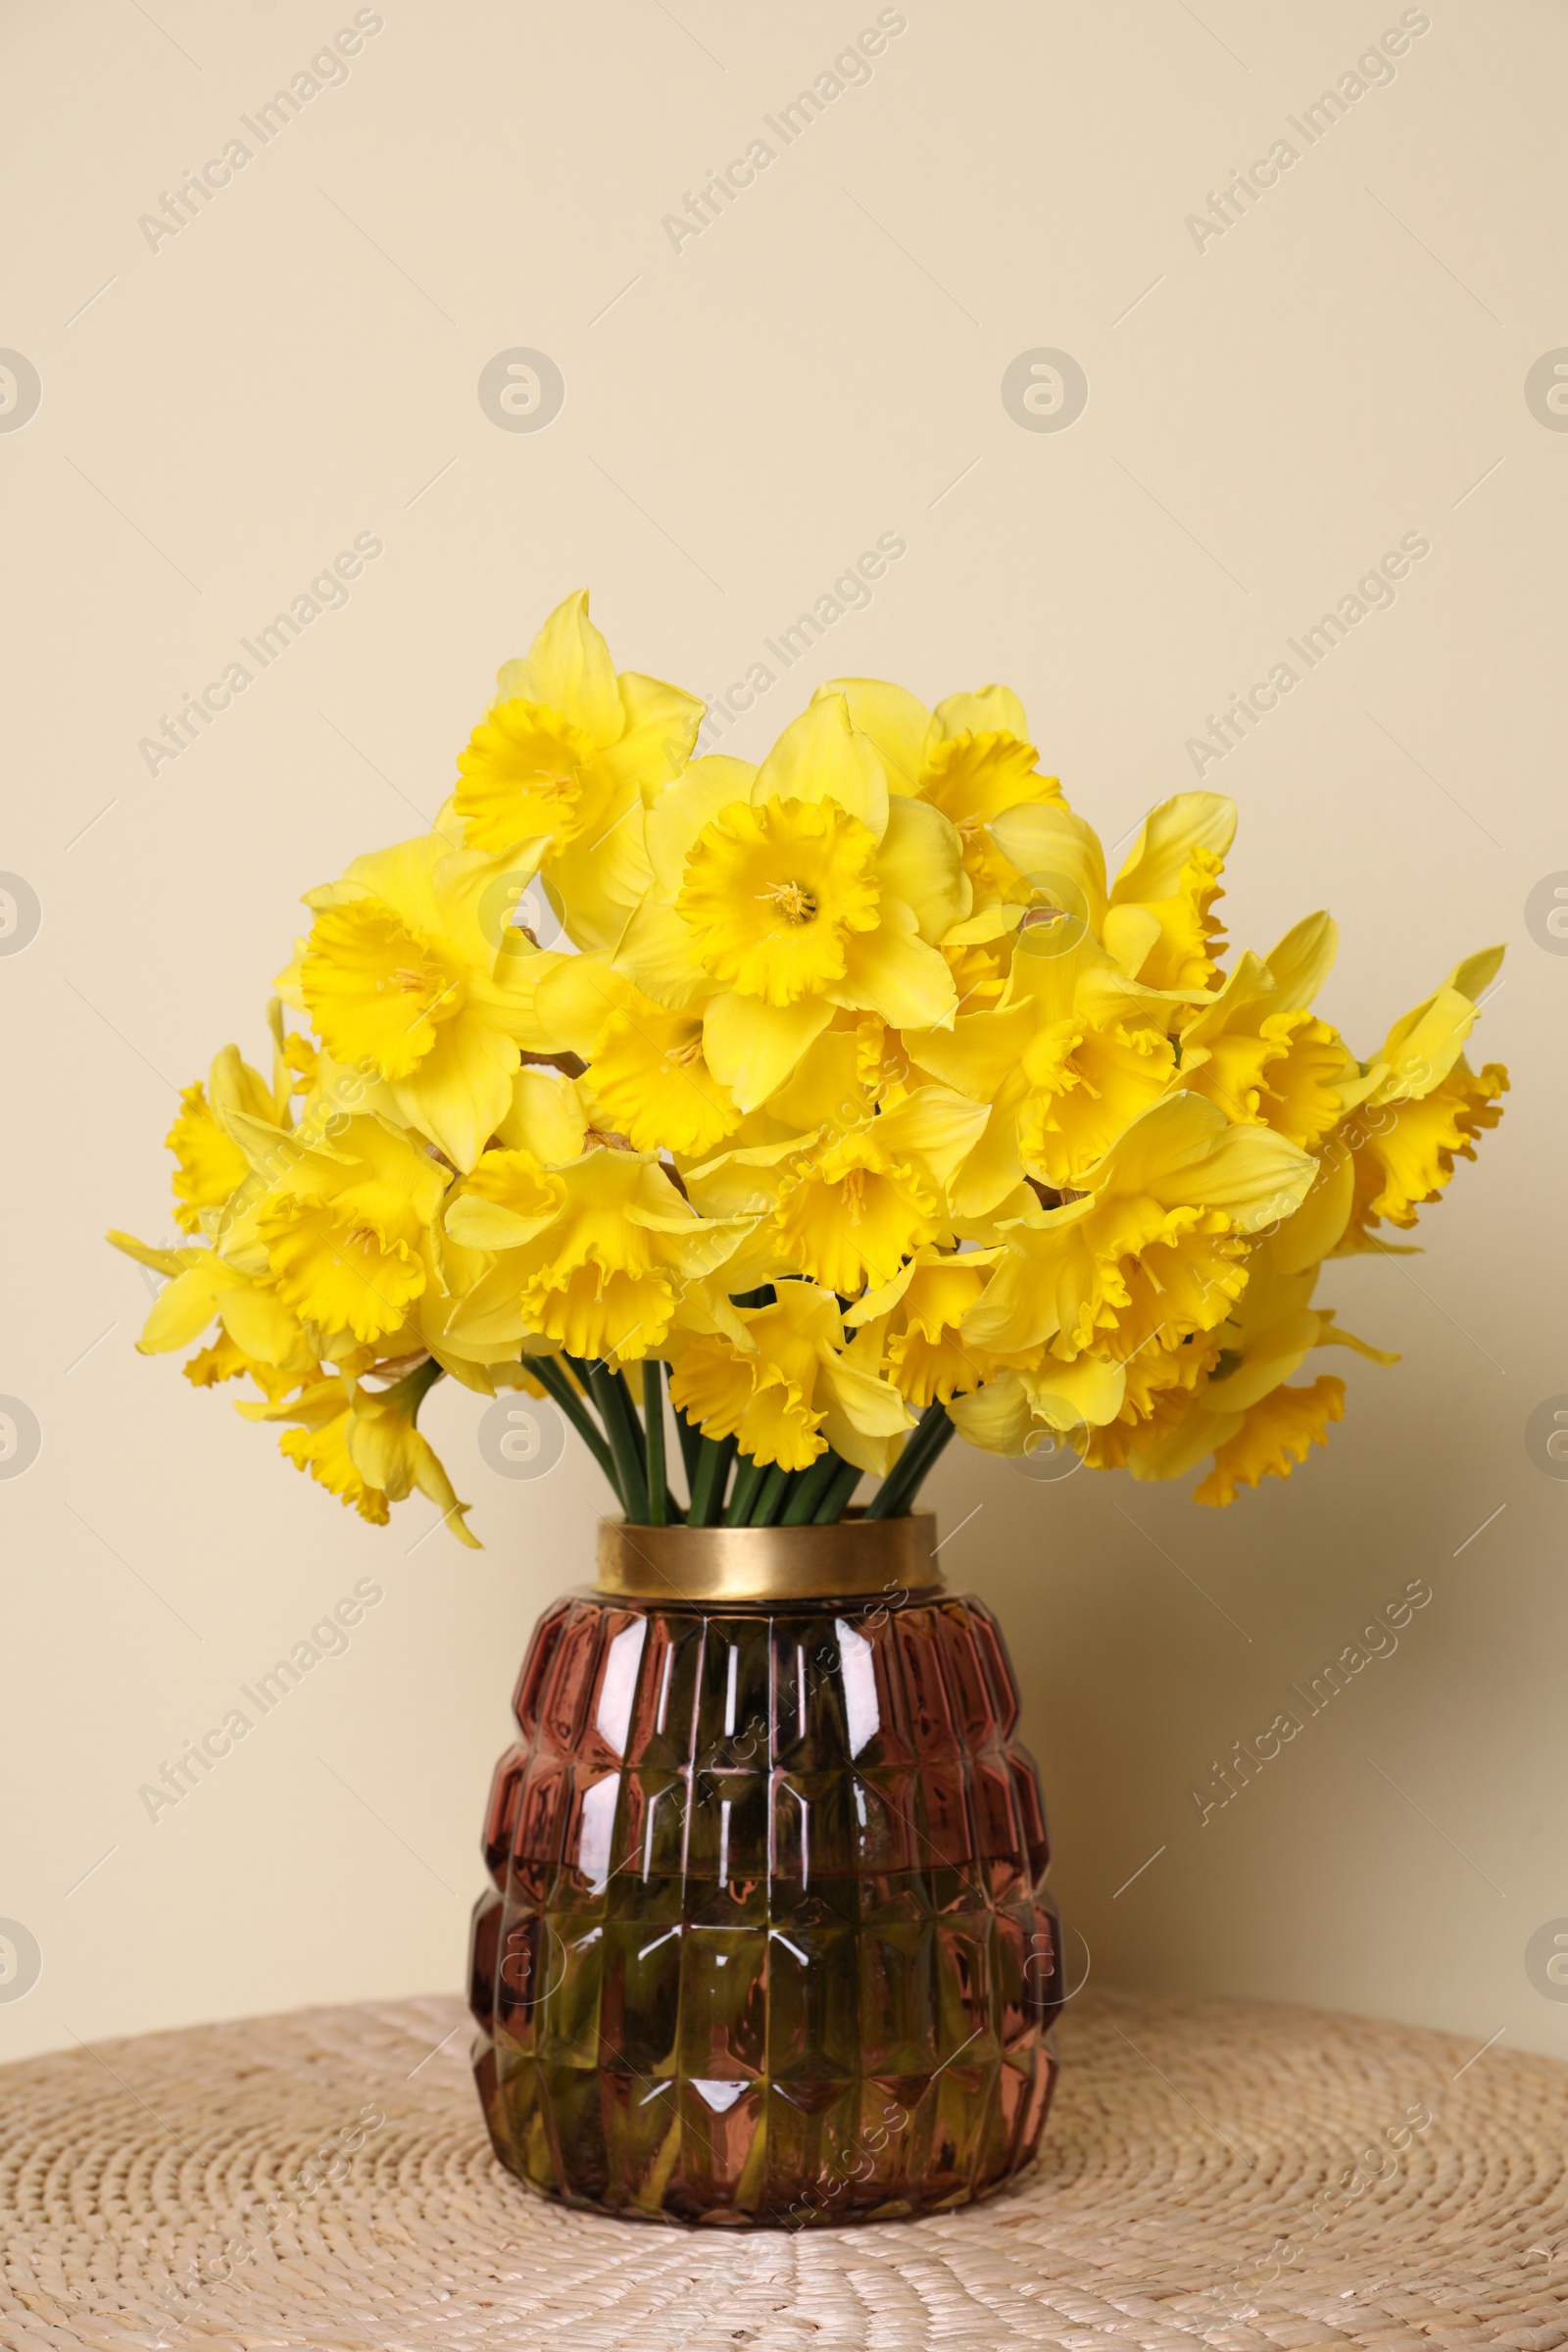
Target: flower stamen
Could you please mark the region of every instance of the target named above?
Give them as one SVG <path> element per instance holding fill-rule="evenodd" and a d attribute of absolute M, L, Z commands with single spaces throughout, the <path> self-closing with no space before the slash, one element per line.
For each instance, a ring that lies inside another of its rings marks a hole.
<path fill-rule="evenodd" d="M 815 919 L 818 909 L 816 897 L 796 879 L 774 882 L 757 894 L 758 900 L 775 905 L 788 922 L 804 925 Z"/>

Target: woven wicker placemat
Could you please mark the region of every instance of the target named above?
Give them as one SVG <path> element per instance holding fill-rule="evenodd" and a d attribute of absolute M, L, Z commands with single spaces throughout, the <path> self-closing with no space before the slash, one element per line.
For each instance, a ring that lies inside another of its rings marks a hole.
<path fill-rule="evenodd" d="M 220 2352 L 413 2352 L 424 2346 L 571 2352 L 996 2352 L 1009 2346 L 1239 2352 L 1492 2346 L 1544 2352 L 1568 2340 L 1568 2067 L 1435 2034 L 1290 2008 L 1086 1992 L 1060 2027 L 1065 2071 L 1039 2165 L 988 2204 L 921 2222 L 802 2232 L 712 2232 L 617 2223 L 558 2210 L 521 2189 L 491 2159 L 466 2065 L 466 2019 L 445 1998 L 315 2011 L 103 2044 L 0 2070 L 0 2211 L 7 2238 L 0 2328 L 5 2352 L 149 2352 L 162 2344 Z"/>

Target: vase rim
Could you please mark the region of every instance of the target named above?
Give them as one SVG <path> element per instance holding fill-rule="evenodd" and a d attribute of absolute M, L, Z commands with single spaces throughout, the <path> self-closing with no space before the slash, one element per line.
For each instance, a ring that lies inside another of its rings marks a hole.
<path fill-rule="evenodd" d="M 830 1525 L 753 1527 L 644 1526 L 610 1517 L 599 1520 L 596 1591 L 629 1599 L 699 1603 L 880 1598 L 892 1604 L 911 1592 L 942 1589 L 934 1511 L 918 1509 L 902 1516 L 871 1520 L 857 1511 Z"/>

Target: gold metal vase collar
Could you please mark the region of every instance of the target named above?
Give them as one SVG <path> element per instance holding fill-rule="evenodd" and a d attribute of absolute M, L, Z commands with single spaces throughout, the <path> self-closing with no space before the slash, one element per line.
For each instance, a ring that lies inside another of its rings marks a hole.
<path fill-rule="evenodd" d="M 868 1520 L 857 1513 L 831 1525 L 753 1527 L 651 1527 L 606 1518 L 599 1522 L 597 1591 L 622 1598 L 701 1604 L 884 1597 L 891 1600 L 907 1592 L 942 1587 L 934 1512 L 919 1510 L 901 1517 Z"/>

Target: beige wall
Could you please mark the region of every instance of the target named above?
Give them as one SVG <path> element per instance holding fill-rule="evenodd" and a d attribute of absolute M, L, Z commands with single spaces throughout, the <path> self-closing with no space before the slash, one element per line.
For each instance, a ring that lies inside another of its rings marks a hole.
<path fill-rule="evenodd" d="M 984 1592 L 1009 1628 L 1054 1820 L 1060 1896 L 1106 1981 L 1312 2000 L 1568 2054 L 1568 2011 L 1530 1981 L 1526 1945 L 1568 1909 L 1563 1519 L 1568 1495 L 1526 1452 L 1529 1414 L 1565 1389 L 1561 1042 L 1568 961 L 1530 935 L 1527 896 L 1567 861 L 1556 683 L 1568 439 L 1526 405 L 1526 370 L 1568 338 L 1562 299 L 1564 16 L 1542 0 L 1430 0 L 1430 27 L 1312 148 L 1287 122 L 1401 20 L 1397 4 L 906 5 L 906 29 L 711 227 L 675 250 L 661 218 L 733 156 L 878 13 L 868 0 L 604 0 L 567 9 L 383 0 L 384 29 L 186 226 L 152 249 L 137 221 L 355 16 L 348 0 L 34 4 L 8 12 L 8 296 L 0 335 L 39 370 L 39 413 L 1 441 L 8 868 L 37 891 L 42 931 L 0 968 L 9 1073 L 3 1390 L 38 1415 L 42 1456 L 1 1491 L 6 1831 L 0 1908 L 38 1939 L 42 1979 L 0 2014 L 0 2055 L 200 2018 L 458 1984 L 484 1792 L 531 1620 L 587 1563 L 596 1479 L 575 1459 L 538 1484 L 507 1483 L 478 1457 L 471 1399 L 441 1391 L 428 1418 L 489 1548 L 462 1553 L 418 1502 L 378 1535 L 311 1490 L 228 1405 L 130 1350 L 149 1293 L 98 1238 L 111 1222 L 169 1236 L 163 1137 L 175 1096 L 227 1038 L 260 1054 L 264 1000 L 307 888 L 432 811 L 496 667 L 583 581 L 622 664 L 720 689 L 883 532 L 908 552 L 734 733 L 753 758 L 825 674 L 865 668 L 937 696 L 998 677 L 1016 686 L 1071 797 L 1115 843 L 1150 803 L 1196 782 L 1187 739 L 1408 532 L 1431 543 L 1398 591 L 1205 777 L 1243 811 L 1226 902 L 1236 939 L 1265 949 L 1299 912 L 1331 904 L 1346 941 L 1323 1003 L 1363 1051 L 1468 948 L 1511 943 L 1483 1042 L 1516 1079 L 1506 1122 L 1425 1227 L 1425 1257 L 1333 1268 L 1324 1292 L 1399 1368 L 1348 1360 L 1348 1417 L 1306 1471 L 1221 1513 L 1090 1474 L 1034 1486 L 998 1461 L 949 1457 L 935 1483 L 953 1576 Z M 136 1789 L 364 1577 L 385 1590 L 352 1637 L 176 1809 L 150 1823 Z M 362 532 L 384 543 L 352 591 L 175 760 L 149 774 L 137 743 Z M 1237 1801 L 1201 1823 L 1190 1790 L 1414 1578 L 1433 1599 Z M 567 391 L 548 430 L 501 431 L 475 395 L 486 363 L 520 346 L 550 355 Z M 1022 430 L 998 389 L 1011 361 L 1041 347 L 1072 354 L 1091 391 L 1070 430 Z M 1185 217 L 1281 136 L 1304 152 L 1244 218 L 1200 248 Z"/>

